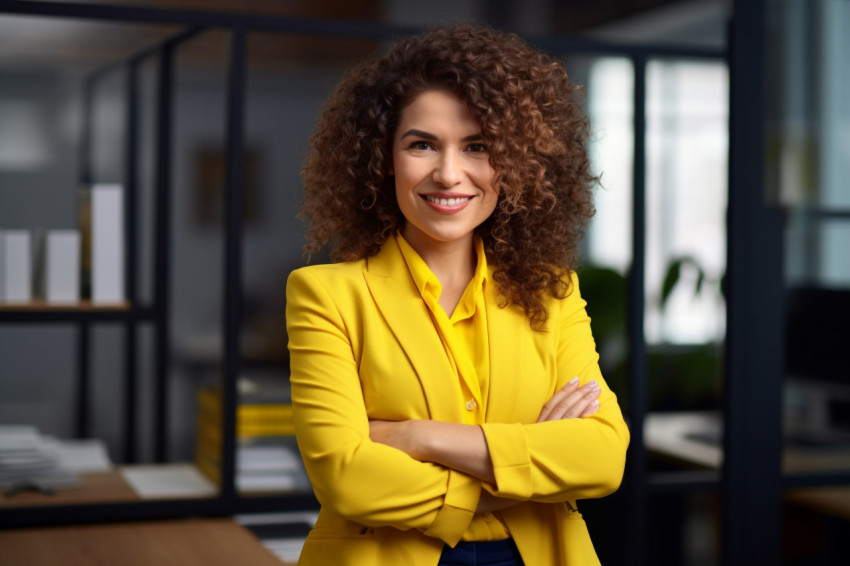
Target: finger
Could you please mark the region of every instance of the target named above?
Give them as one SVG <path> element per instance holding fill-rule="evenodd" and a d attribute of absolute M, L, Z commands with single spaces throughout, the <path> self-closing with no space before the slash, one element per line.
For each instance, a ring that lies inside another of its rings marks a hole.
<path fill-rule="evenodd" d="M 593 415 L 598 411 L 600 405 L 598 397 L 597 399 L 593 400 L 590 404 L 580 416 L 582 418 Z"/>
<path fill-rule="evenodd" d="M 568 412 L 587 395 L 589 390 L 595 385 L 595 381 L 588 382 L 579 388 L 578 382 L 574 379 L 553 396 L 553 397 L 547 404 L 545 415 L 541 413 L 541 421 L 556 420 L 573 416 L 578 416 L 578 414 L 572 415 L 567 415 Z"/>
<path fill-rule="evenodd" d="M 559 420 L 569 418 L 580 418 L 583 414 L 597 398 L 600 392 L 600 388 L 595 381 L 591 381 L 580 388 L 570 393 L 556 403 L 551 409 L 547 415 L 545 420 Z"/>
<path fill-rule="evenodd" d="M 543 422 L 549 420 L 549 416 L 556 406 L 560 403 L 570 394 L 578 388 L 579 378 L 575 377 L 557 391 L 542 408 L 539 416 L 537 422 Z"/>
<path fill-rule="evenodd" d="M 594 382 L 590 382 L 578 388 L 578 382 L 573 380 L 553 396 L 544 408 L 539 418 L 539 422 L 554 420 L 558 420 L 565 417 L 567 411 L 582 399 Z"/>
<path fill-rule="evenodd" d="M 548 417 L 557 405 L 568 395 L 578 388 L 578 377 L 575 377 L 556 392 L 542 408 L 537 422 L 542 422 L 549 419 Z"/>

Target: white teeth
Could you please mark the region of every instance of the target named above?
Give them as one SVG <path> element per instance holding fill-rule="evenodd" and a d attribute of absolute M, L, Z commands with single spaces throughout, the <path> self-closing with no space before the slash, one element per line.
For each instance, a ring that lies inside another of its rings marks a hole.
<path fill-rule="evenodd" d="M 468 200 L 473 197 L 447 198 L 442 198 L 425 195 L 425 198 L 430 202 L 440 205 L 447 206 L 451 206 L 459 204 Z"/>

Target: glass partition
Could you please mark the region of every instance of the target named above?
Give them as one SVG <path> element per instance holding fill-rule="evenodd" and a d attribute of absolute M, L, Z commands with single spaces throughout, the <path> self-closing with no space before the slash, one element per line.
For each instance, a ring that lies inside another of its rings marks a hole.
<path fill-rule="evenodd" d="M 783 501 L 783 553 L 795 563 L 843 563 L 848 559 L 846 540 L 850 530 L 850 375 L 845 356 L 850 342 L 850 255 L 850 192 L 847 188 L 850 115 L 846 101 L 850 98 L 850 80 L 845 70 L 850 48 L 846 32 L 850 19 L 850 4 L 839 0 L 820 0 L 804 3 L 782 0 L 768 1 L 767 22 L 773 49 L 767 51 L 767 160 L 767 197 L 784 209 L 785 315 L 783 450 L 782 464 L 787 488 Z"/>

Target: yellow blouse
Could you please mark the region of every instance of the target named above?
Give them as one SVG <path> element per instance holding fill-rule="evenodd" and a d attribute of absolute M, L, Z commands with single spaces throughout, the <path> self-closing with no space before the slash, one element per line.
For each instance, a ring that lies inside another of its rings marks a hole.
<path fill-rule="evenodd" d="M 477 262 L 474 274 L 453 313 L 449 317 L 439 302 L 443 286 L 425 262 L 400 233 L 397 239 L 403 258 L 426 305 L 445 350 L 460 391 L 459 398 L 463 399 L 463 424 L 477 425 L 485 423 L 489 380 L 489 346 L 484 288 L 487 283 L 487 264 L 482 241 L 476 237 L 475 244 Z M 469 541 L 502 540 L 510 536 L 507 528 L 496 513 L 475 516 L 460 539 Z"/>

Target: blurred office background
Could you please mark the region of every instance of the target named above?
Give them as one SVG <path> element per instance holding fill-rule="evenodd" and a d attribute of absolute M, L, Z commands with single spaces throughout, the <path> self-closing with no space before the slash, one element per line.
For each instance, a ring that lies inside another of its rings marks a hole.
<path fill-rule="evenodd" d="M 368 22 L 398 33 L 436 23 L 484 22 L 522 34 L 563 61 L 573 81 L 582 85 L 593 132 L 590 149 L 601 183 L 596 194 L 597 213 L 586 238 L 581 278 L 606 377 L 629 412 L 637 402 L 644 420 L 640 474 L 722 470 L 724 413 L 727 408 L 727 252 L 737 244 L 727 240 L 730 169 L 730 63 L 750 45 L 731 45 L 732 21 L 745 2 L 718 0 L 337 1 L 223 2 L 212 0 L 115 1 L 102 3 Z M 782 415 L 785 473 L 844 472 L 831 480 L 783 487 L 780 551 L 782 564 L 845 564 L 850 504 L 850 457 L 850 372 L 840 360 L 850 345 L 846 322 L 850 289 L 850 76 L 846 69 L 850 51 L 850 2 L 843 0 L 767 0 L 760 2 L 762 70 L 757 106 L 763 110 L 760 149 L 740 152 L 763 177 L 763 186 L 746 188 L 782 218 L 781 231 L 770 235 L 783 260 L 765 293 L 782 293 L 781 318 L 789 329 L 772 360 L 784 370 L 772 377 L 782 394 L 781 408 L 751 405 L 752 414 Z M 180 27 L 2 13 L 0 8 L 0 229 L 70 229 L 78 227 L 79 190 L 86 182 L 125 182 L 126 76 L 120 72 L 106 73 L 91 85 L 91 149 L 87 164 L 81 152 L 86 80 L 94 73 L 174 35 Z M 294 218 L 300 198 L 299 170 L 319 107 L 348 64 L 381 51 L 382 40 L 293 33 L 248 33 L 243 195 L 241 373 L 243 388 L 285 384 L 288 370 L 283 312 L 285 277 L 304 261 L 301 251 L 303 225 Z M 229 34 L 213 28 L 178 46 L 175 59 L 169 276 L 168 461 L 192 461 L 196 449 L 197 389 L 221 380 L 224 336 L 224 249 L 223 208 Z M 602 563 L 723 564 L 723 482 L 718 479 L 635 495 L 632 483 L 608 501 L 587 503 L 586 512 Z M 68 325 L 0 324 L 0 423 L 36 425 L 42 432 L 68 438 L 78 432 L 75 398 L 76 329 Z M 89 435 L 102 439 L 116 463 L 128 458 L 122 428 L 122 346 L 125 331 L 119 324 L 99 323 L 91 326 Z M 156 63 L 144 59 L 139 72 L 138 210 L 134 210 L 139 228 L 138 296 L 142 303 L 154 300 Z M 644 215 L 641 341 L 644 345 L 645 392 L 630 391 L 635 331 L 629 327 L 629 281 L 634 259 L 635 170 L 642 174 Z M 138 388 L 131 394 L 140 409 L 134 462 L 157 461 L 156 438 L 151 434 L 154 330 L 141 325 Z M 645 129 L 642 167 L 635 168 L 635 126 L 638 113 Z M 640 522 L 645 536 L 636 544 L 628 535 Z M 634 54 L 645 64 L 637 77 Z M 630 514 L 637 500 L 644 516 Z M 645 96 L 635 98 L 636 79 Z"/>

